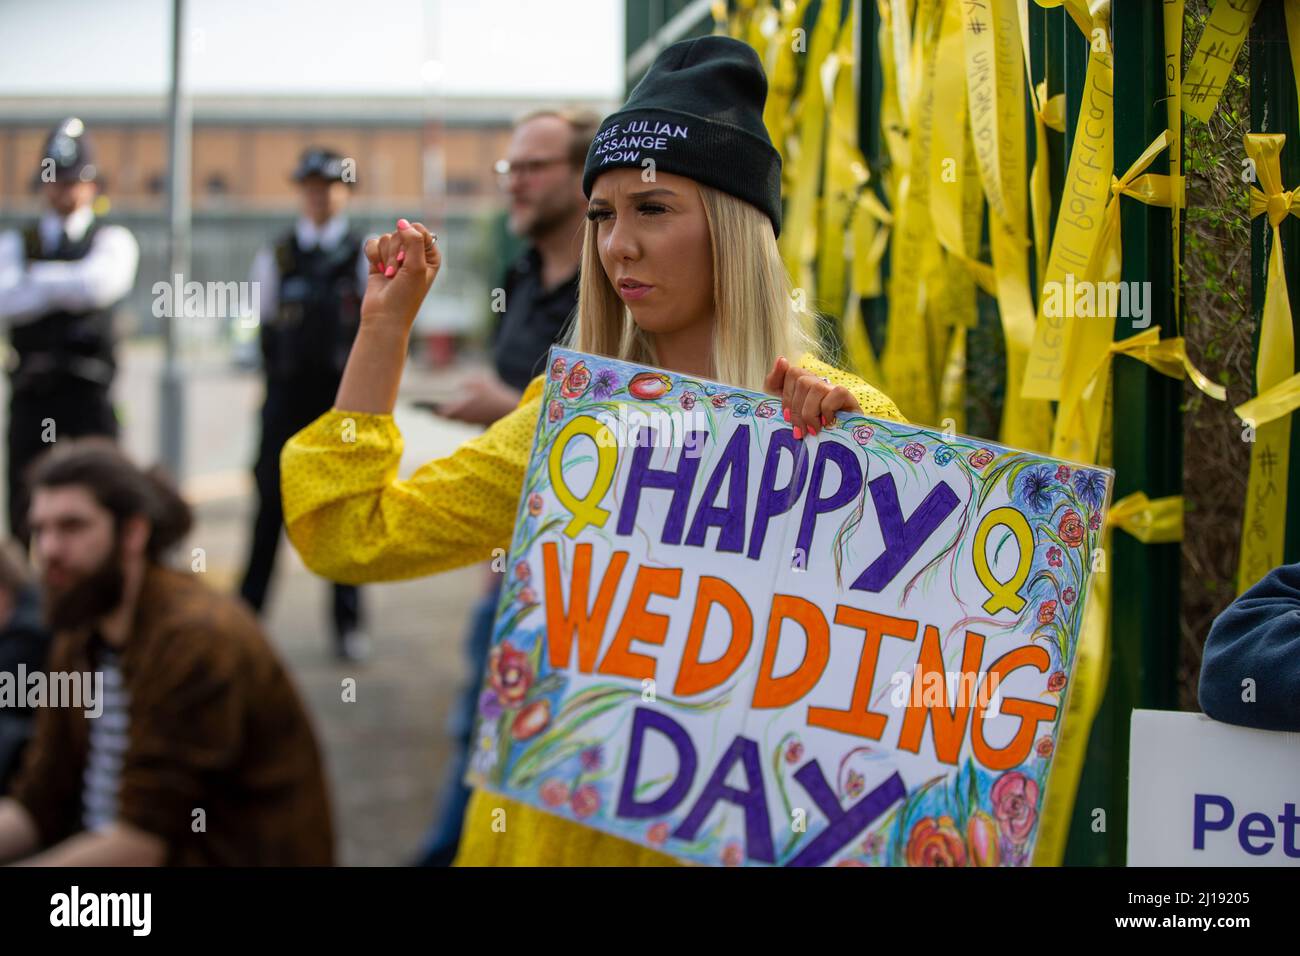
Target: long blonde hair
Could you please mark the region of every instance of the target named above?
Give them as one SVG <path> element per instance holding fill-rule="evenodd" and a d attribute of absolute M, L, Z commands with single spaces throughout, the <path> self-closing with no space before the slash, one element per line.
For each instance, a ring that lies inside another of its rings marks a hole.
<path fill-rule="evenodd" d="M 697 182 L 708 224 L 712 251 L 714 311 L 713 358 L 714 380 L 759 391 L 777 356 L 784 355 L 795 365 L 804 351 L 819 352 L 813 336 L 811 314 L 796 309 L 792 300 L 790 278 L 784 265 L 768 218 L 756 207 L 729 194 Z M 565 344 L 577 350 L 659 367 L 652 336 L 639 329 L 605 273 L 597 249 L 597 223 L 589 220 L 585 227 L 576 318 Z"/>

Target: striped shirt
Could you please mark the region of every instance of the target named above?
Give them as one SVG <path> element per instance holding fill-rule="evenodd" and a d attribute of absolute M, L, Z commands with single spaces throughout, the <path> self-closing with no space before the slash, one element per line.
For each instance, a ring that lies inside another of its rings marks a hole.
<path fill-rule="evenodd" d="M 82 826 L 91 833 L 110 824 L 117 818 L 119 779 L 128 742 L 128 715 L 129 695 L 122 678 L 119 653 L 101 645 L 97 658 L 97 665 L 103 676 L 103 710 L 99 717 L 89 721 L 89 749 L 83 776 L 82 801 Z"/>

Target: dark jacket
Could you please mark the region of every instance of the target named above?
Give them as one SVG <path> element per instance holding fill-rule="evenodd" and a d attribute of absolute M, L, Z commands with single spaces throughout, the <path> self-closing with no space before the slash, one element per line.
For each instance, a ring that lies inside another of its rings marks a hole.
<path fill-rule="evenodd" d="M 15 596 L 13 613 L 0 632 L 0 673 L 13 674 L 15 681 L 22 665 L 28 674 L 45 670 L 51 638 L 42 621 L 42 609 L 39 591 L 34 585 L 27 585 Z M 0 711 L 0 796 L 6 793 L 18 769 L 21 756 L 33 732 L 35 714 L 30 707 L 2 707 Z"/>
<path fill-rule="evenodd" d="M 1268 730 L 1300 731 L 1300 563 L 1276 568 L 1238 598 L 1220 614 L 1211 627 L 1204 649 L 1199 688 L 1200 707 L 1208 716 L 1224 722 Z M 1253 700 L 1242 700 L 1247 696 L 1243 681 L 1253 680 Z"/>
<path fill-rule="evenodd" d="M 197 575 L 150 564 L 144 578 L 129 639 L 122 650 L 120 666 L 129 701 L 128 744 L 119 780 L 117 818 L 166 841 L 168 865 L 330 865 L 333 860 L 333 832 L 322 762 L 309 720 L 292 682 L 245 604 L 210 590 Z M 88 721 L 81 708 L 45 707 L 38 713 L 36 733 L 12 793 L 34 819 L 44 846 L 54 844 L 81 830 L 83 773 L 88 752 Z M 90 672 L 90 628 L 56 634 L 48 663 L 50 671 Z"/>
<path fill-rule="evenodd" d="M 504 279 L 505 309 L 492 331 L 493 362 L 499 379 L 522 393 L 533 378 L 547 370 L 545 364 L 550 347 L 560 341 L 565 334 L 577 304 L 579 272 L 548 290 L 542 283 L 542 257 L 535 247 L 531 247 L 508 268 Z"/>

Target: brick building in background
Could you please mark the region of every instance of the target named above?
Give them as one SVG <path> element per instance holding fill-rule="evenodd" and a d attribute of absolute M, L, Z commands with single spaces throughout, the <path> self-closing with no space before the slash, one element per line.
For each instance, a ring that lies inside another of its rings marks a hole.
<path fill-rule="evenodd" d="M 422 219 L 438 232 L 449 265 L 417 321 L 417 332 L 472 334 L 487 315 L 490 288 L 498 281 L 504 257 L 498 220 L 503 205 L 493 164 L 504 154 L 514 118 L 542 106 L 578 105 L 606 114 L 615 104 L 601 100 L 544 100 L 485 98 L 253 96 L 193 96 L 191 280 L 223 282 L 245 280 L 256 249 L 293 222 L 298 197 L 289 176 L 306 145 L 325 145 L 355 161 L 356 180 L 349 211 L 355 226 L 370 232 L 387 228 L 399 216 Z M 42 209 L 34 178 L 48 129 L 65 115 L 81 116 L 92 134 L 103 175 L 107 218 L 130 226 L 140 242 L 142 258 L 135 291 L 123 309 L 127 330 L 145 334 L 158 328 L 151 308 L 153 283 L 166 280 L 166 98 L 161 96 L 62 96 L 58 97 L 0 97 L 0 229 L 28 221 Z M 227 329 L 189 329 L 191 341 L 225 336 Z"/>

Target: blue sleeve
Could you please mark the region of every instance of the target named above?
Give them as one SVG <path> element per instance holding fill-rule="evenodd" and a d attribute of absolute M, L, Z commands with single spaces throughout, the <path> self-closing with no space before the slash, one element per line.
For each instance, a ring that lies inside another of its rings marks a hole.
<path fill-rule="evenodd" d="M 1212 625 L 1205 645 L 1199 685 L 1199 698 L 1202 711 L 1215 720 L 1267 730 L 1300 731 L 1300 563 L 1277 567 L 1224 610 Z M 1253 700 L 1243 700 L 1246 679 L 1254 681 Z"/>

